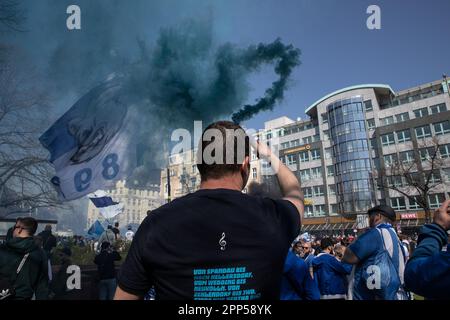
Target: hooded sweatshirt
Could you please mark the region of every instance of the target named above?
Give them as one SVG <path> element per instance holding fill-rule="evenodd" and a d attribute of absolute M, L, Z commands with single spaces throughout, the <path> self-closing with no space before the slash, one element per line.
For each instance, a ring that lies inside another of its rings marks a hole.
<path fill-rule="evenodd" d="M 14 283 L 16 294 L 14 299 L 21 300 L 31 299 L 34 293 L 38 300 L 48 299 L 48 264 L 46 254 L 35 243 L 33 237 L 25 238 L 12 238 L 7 240 L 5 244 L 0 245 L 0 276 L 5 277 L 9 277 L 10 281 L 14 280 L 15 273 L 25 254 L 29 253 L 29 255 L 16 279 Z"/>

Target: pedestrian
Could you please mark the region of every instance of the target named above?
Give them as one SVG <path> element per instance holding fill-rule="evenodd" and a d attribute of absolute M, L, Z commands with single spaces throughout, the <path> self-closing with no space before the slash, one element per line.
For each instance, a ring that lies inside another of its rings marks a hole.
<path fill-rule="evenodd" d="M 302 241 L 301 244 L 302 251 L 301 252 L 300 257 L 305 261 L 308 266 L 308 268 L 311 264 L 311 263 L 315 256 L 314 255 L 314 251 L 311 246 L 311 242 L 306 241 Z"/>
<path fill-rule="evenodd" d="M 116 240 L 120 239 L 120 235 L 119 222 L 115 222 L 114 227 L 113 229 L 112 227 L 112 231 L 114 232 L 114 239 Z"/>
<path fill-rule="evenodd" d="M 314 279 L 317 283 L 320 293 L 320 299 L 328 300 L 333 299 L 346 299 L 347 289 L 347 281 L 346 276 L 352 271 L 352 266 L 348 264 L 340 262 L 333 254 L 333 248 L 334 244 L 331 238 L 323 238 L 321 241 L 321 253 L 316 256 L 311 263 L 312 269 L 313 269 Z"/>
<path fill-rule="evenodd" d="M 37 229 L 38 223 L 33 217 L 25 217 L 17 220 L 13 229 L 12 238 L 8 239 L 4 244 L 0 245 L 0 291 L 1 295 L 0 299 L 25 300 L 30 300 L 34 297 L 40 300 L 48 299 L 48 289 L 47 258 L 45 252 L 37 246 L 33 237 Z"/>
<path fill-rule="evenodd" d="M 125 233 L 125 237 L 127 241 L 132 241 L 135 233 L 133 232 L 131 224 L 130 226 L 129 224 L 127 232 Z"/>
<path fill-rule="evenodd" d="M 51 258 L 51 254 L 52 250 L 56 247 L 57 243 L 56 237 L 52 234 L 52 226 L 48 223 L 45 227 L 44 231 L 41 232 L 37 235 L 42 238 L 43 248 L 49 258 L 50 260 Z"/>
<path fill-rule="evenodd" d="M 68 288 L 67 281 L 69 277 L 69 273 L 67 271 L 69 267 L 72 263 L 71 259 L 72 253 L 71 249 L 68 247 L 63 247 L 62 249 L 56 250 L 56 254 L 58 255 L 60 263 L 59 264 L 59 268 L 50 284 L 50 295 L 53 300 L 67 300 L 71 295 L 74 289 Z"/>
<path fill-rule="evenodd" d="M 95 257 L 94 262 L 98 267 L 99 285 L 99 300 L 113 300 L 117 284 L 116 277 L 115 265 L 115 261 L 120 261 L 121 257 L 119 253 L 112 247 L 111 247 L 109 242 L 103 242 L 101 245 L 101 250 L 100 254 Z"/>
<path fill-rule="evenodd" d="M 316 282 L 311 277 L 308 266 L 304 260 L 296 256 L 292 250 L 288 251 L 288 252 L 283 271 L 283 275 L 281 285 L 281 293 L 280 300 L 320 300 L 320 293 Z"/>
<path fill-rule="evenodd" d="M 447 232 L 450 230 L 450 200 L 447 200 L 435 211 L 433 223 L 425 225 L 420 231 L 418 239 L 418 244 L 406 266 L 405 275 L 405 283 L 407 288 L 415 293 L 430 299 L 450 299 L 450 245 Z M 446 246 L 446 251 L 441 249 Z"/>
<path fill-rule="evenodd" d="M 403 278 L 406 259 L 404 251 L 393 225 L 396 219 L 396 213 L 392 208 L 386 205 L 378 205 L 368 210 L 369 220 L 369 229 L 349 245 L 344 254 L 343 261 L 350 264 L 355 265 L 350 278 L 349 291 L 348 295 L 350 300 L 404 300 L 409 299 L 409 294 L 405 291 Z"/>
<path fill-rule="evenodd" d="M 115 242 L 115 238 L 116 238 L 112 225 L 108 225 L 107 228 L 101 235 L 98 242 L 99 244 L 99 248 L 100 248 L 102 243 L 105 242 L 109 242 L 107 243 L 114 244 Z"/>
<path fill-rule="evenodd" d="M 252 196 L 242 192 L 246 185 L 250 174 L 249 139 L 242 128 L 232 122 L 220 121 L 208 126 L 202 134 L 198 151 L 197 166 L 201 177 L 200 190 L 174 200 L 155 210 L 145 218 L 135 236 L 125 262 L 121 267 L 115 299 L 142 299 L 154 284 L 157 299 L 167 300 L 230 299 L 279 299 L 283 267 L 290 245 L 300 231 L 300 220 L 303 213 L 303 196 L 298 179 L 271 151 L 265 143 L 254 144 L 260 157 L 270 163 L 278 179 L 283 196 L 281 200 Z M 207 283 L 228 281 L 236 284 L 228 286 L 212 286 Z"/>

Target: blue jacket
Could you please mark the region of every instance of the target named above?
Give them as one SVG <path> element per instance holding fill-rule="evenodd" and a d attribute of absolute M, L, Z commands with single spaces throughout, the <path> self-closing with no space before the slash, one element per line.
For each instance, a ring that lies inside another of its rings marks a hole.
<path fill-rule="evenodd" d="M 314 280 L 317 282 L 321 296 L 321 299 L 331 299 L 346 298 L 347 286 L 346 275 L 350 274 L 352 269 L 352 265 L 340 262 L 340 261 L 330 254 L 326 253 L 320 253 L 312 262 L 312 266 L 314 270 Z"/>
<path fill-rule="evenodd" d="M 289 251 L 285 261 L 281 286 L 281 293 L 280 300 L 320 300 L 320 294 L 317 285 L 313 280 L 310 275 L 307 264 L 302 259 L 298 257 L 291 251 Z"/>
<path fill-rule="evenodd" d="M 447 252 L 440 251 L 447 242 L 447 233 L 442 227 L 436 224 L 429 224 L 421 228 L 418 240 L 418 245 L 406 266 L 404 275 L 406 287 L 411 291 L 429 299 L 450 299 L 450 245 L 447 246 Z"/>

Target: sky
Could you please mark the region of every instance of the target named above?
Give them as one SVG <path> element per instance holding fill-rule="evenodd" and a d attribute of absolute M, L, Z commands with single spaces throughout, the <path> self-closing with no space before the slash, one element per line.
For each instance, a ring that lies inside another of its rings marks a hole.
<path fill-rule="evenodd" d="M 244 48 L 252 44 L 269 43 L 280 37 L 285 44 L 292 44 L 301 50 L 301 65 L 294 70 L 284 100 L 271 111 L 262 112 L 244 124 L 250 128 L 262 128 L 265 121 L 284 115 L 292 118 L 305 117 L 304 110 L 311 104 L 328 93 L 347 86 L 368 83 L 388 83 L 394 90 L 400 90 L 441 78 L 443 73 L 450 73 L 450 44 L 448 33 L 450 17 L 450 0 L 386 0 L 382 1 L 350 0 L 142 0 L 127 1 L 113 0 L 84 0 L 22 0 L 26 17 L 25 32 L 14 35 L 11 41 L 23 46 L 32 57 L 37 68 L 43 70 L 43 77 L 50 79 L 55 76 L 45 68 L 52 64 L 50 58 L 60 45 L 70 43 L 73 55 L 61 64 L 77 64 L 76 44 L 87 48 L 95 54 L 101 46 L 112 46 L 103 50 L 113 50 L 128 60 L 136 53 L 136 38 L 144 39 L 150 47 L 155 43 L 161 28 L 173 26 L 186 19 L 195 19 L 206 16 L 211 17 L 211 28 L 217 45 L 228 42 Z M 247 102 L 252 103 L 277 79 L 269 64 L 249 77 L 250 89 Z M 82 88 L 75 90 L 62 90 L 56 94 L 59 108 L 54 117 L 63 113 L 95 82 L 83 73 Z M 69 4 L 79 4 L 82 14 L 82 30 L 69 32 L 65 29 L 66 9 Z M 367 6 L 377 4 L 381 10 L 381 30 L 369 30 L 365 24 L 369 16 L 366 12 Z M 113 72 L 112 67 L 107 62 L 100 72 Z M 66 68 L 68 73 L 77 71 Z M 82 32 L 83 38 L 77 34 Z"/>

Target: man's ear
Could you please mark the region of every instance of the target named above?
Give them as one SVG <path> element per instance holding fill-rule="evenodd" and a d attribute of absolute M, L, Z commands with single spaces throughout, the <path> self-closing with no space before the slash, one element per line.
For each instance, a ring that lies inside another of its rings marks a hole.
<path fill-rule="evenodd" d="M 250 167 L 250 163 L 249 156 L 246 156 L 244 159 L 244 160 L 241 166 L 241 171 L 247 173 L 245 174 L 249 174 Z"/>

